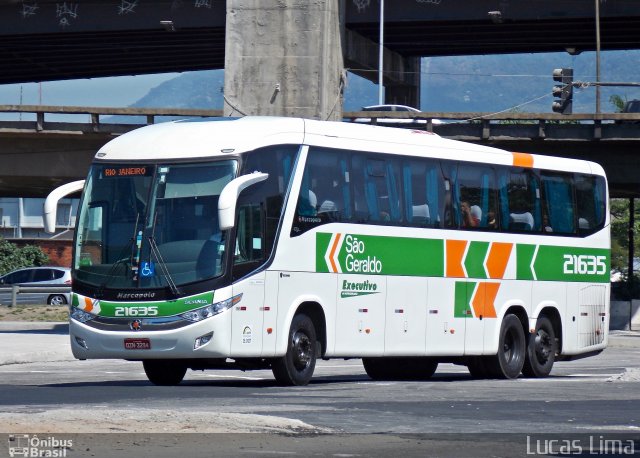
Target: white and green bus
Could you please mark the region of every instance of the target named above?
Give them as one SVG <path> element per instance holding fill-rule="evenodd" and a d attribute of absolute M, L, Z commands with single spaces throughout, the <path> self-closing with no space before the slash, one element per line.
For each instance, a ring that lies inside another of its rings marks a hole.
<path fill-rule="evenodd" d="M 45 220 L 54 223 L 57 198 L 83 188 L 74 244 L 70 339 L 73 353 L 77 359 L 114 358 L 142 361 L 149 380 L 159 385 L 180 384 L 188 369 L 271 369 L 279 383 L 291 386 L 309 383 L 318 358 L 362 358 L 366 373 L 374 379 L 428 379 L 441 361 L 466 365 L 474 377 L 543 377 L 549 374 L 555 361 L 597 354 L 608 344 L 610 246 L 607 186 L 602 167 L 586 161 L 511 152 L 444 139 L 424 131 L 288 118 L 247 117 L 240 119 L 173 122 L 143 127 L 112 140 L 97 152 L 86 180 L 65 185 L 51 193 L 45 205 Z"/>

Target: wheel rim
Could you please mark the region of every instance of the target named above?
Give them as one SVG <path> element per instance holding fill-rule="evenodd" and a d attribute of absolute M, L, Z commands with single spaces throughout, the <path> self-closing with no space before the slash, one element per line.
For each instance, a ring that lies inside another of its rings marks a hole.
<path fill-rule="evenodd" d="M 293 364 L 298 371 L 302 371 L 309 367 L 313 355 L 311 342 L 307 334 L 301 331 L 297 331 L 293 336 L 292 343 Z"/>
<path fill-rule="evenodd" d="M 53 305 L 57 306 L 58 305 L 62 305 L 65 303 L 64 299 L 60 296 L 53 296 L 50 301 L 50 304 Z"/>
<path fill-rule="evenodd" d="M 544 329 L 539 329 L 535 337 L 535 351 L 538 361 L 544 364 L 549 360 L 550 355 L 552 351 L 552 344 L 551 337 Z"/>

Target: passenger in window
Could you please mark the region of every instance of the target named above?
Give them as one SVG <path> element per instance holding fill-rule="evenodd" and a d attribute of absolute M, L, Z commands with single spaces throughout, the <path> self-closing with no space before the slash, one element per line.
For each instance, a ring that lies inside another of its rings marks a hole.
<path fill-rule="evenodd" d="M 313 191 L 309 190 L 308 193 L 308 197 L 304 196 L 304 192 L 301 193 L 300 198 L 298 204 L 298 215 L 303 216 L 315 216 L 317 213 L 317 199 L 316 195 Z"/>
<path fill-rule="evenodd" d="M 494 211 L 490 210 L 487 214 L 487 227 L 491 229 L 495 229 L 497 228 L 496 215 Z"/>
<path fill-rule="evenodd" d="M 473 206 L 473 211 L 472 208 L 467 201 L 462 201 L 460 206 L 462 219 L 461 223 L 461 227 L 466 228 L 476 227 L 479 225 L 481 217 L 481 212 L 480 208 L 476 205 Z"/>

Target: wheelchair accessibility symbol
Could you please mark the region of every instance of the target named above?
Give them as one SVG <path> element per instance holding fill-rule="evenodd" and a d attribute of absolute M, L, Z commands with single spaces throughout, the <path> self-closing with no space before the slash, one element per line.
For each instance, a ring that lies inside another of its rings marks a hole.
<path fill-rule="evenodd" d="M 144 262 L 144 260 L 141 264 L 140 275 L 143 277 L 150 277 L 155 276 L 155 264 L 152 262 Z"/>

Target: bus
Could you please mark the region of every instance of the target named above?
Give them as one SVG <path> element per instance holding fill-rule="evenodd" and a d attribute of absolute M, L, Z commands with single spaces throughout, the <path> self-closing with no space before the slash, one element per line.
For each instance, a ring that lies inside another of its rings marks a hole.
<path fill-rule="evenodd" d="M 83 190 L 74 241 L 69 335 L 73 354 L 78 360 L 108 358 L 141 361 L 150 382 L 160 385 L 179 385 L 188 369 L 271 369 L 279 385 L 306 385 L 311 379 L 318 359 L 361 358 L 367 374 L 374 380 L 430 378 L 442 362 L 466 365 L 474 378 L 547 377 L 556 361 L 595 355 L 607 347 L 610 282 L 610 242 L 607 181 L 601 165 L 586 161 L 507 151 L 446 139 L 425 131 L 292 118 L 246 117 L 240 119 L 180 121 L 142 127 L 111 140 L 96 153 L 86 179 L 54 189 L 45 202 L 45 225 L 52 229 L 58 198 Z"/>

